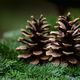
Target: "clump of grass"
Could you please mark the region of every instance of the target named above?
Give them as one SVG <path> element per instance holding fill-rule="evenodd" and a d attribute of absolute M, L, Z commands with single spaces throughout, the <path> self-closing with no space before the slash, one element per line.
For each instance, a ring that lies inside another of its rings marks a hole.
<path fill-rule="evenodd" d="M 17 39 L 18 38 L 14 38 L 14 39 L 10 37 L 10 38 L 0 41 L 0 80 L 80 80 L 80 66 L 75 66 L 77 67 L 73 66 L 73 67 L 61 65 L 60 66 L 56 66 L 51 63 L 49 63 L 41 65 L 32 65 L 28 64 L 23 61 L 21 61 L 17 59 L 17 55 L 20 53 L 16 51 L 15 48 L 20 45 L 18 44 Z"/>

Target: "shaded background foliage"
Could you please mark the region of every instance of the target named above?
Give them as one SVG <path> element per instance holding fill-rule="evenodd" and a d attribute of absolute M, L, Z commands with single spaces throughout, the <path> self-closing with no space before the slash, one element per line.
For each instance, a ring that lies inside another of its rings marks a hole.
<path fill-rule="evenodd" d="M 3 33 L 7 31 L 20 29 L 21 27 L 25 27 L 27 19 L 29 19 L 30 16 L 33 15 L 37 17 L 38 18 L 40 14 L 44 14 L 47 18 L 49 22 L 49 23 L 54 24 L 55 24 L 55 21 L 58 16 L 58 15 L 62 15 L 66 13 L 68 12 L 66 11 L 71 11 L 73 15 L 77 15 L 75 14 L 79 15 L 80 11 L 79 10 L 80 5 L 79 4 L 79 0 L 0 0 L 0 37 L 2 37 Z"/>

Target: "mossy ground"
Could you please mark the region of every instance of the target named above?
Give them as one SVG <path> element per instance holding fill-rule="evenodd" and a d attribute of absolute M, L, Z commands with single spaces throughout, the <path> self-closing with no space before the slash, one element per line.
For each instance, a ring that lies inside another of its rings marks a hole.
<path fill-rule="evenodd" d="M 23 61 L 21 61 L 17 59 L 17 55 L 20 53 L 18 52 L 14 49 L 18 46 L 19 46 L 20 43 L 17 42 L 17 38 L 20 36 L 18 34 L 14 36 L 13 33 L 11 36 L 11 38 L 9 34 L 11 34 L 11 33 L 6 33 L 6 37 L 5 35 L 6 39 L 5 37 L 3 41 L 2 39 L 0 42 L 0 80 L 80 80 L 80 66 L 76 66 L 72 67 L 63 65 L 57 66 L 56 66 L 51 63 L 45 63 L 41 65 L 32 65 L 28 64 Z M 16 34 L 18 32 L 12 31 L 14 32 L 11 32 Z"/>

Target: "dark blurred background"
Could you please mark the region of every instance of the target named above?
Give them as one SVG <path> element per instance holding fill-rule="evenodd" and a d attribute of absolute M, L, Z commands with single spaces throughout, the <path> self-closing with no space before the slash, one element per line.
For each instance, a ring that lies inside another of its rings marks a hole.
<path fill-rule="evenodd" d="M 45 16 L 50 24 L 55 25 L 56 20 L 59 15 L 64 15 L 69 11 L 71 12 L 74 17 L 79 17 L 80 15 L 80 4 L 79 0 L 0 0 L 0 37 L 2 37 L 5 32 L 9 31 L 13 31 L 18 30 L 23 27 L 25 27 L 27 23 L 26 22 L 29 18 L 30 20 L 30 16 L 33 15 L 37 18 L 38 18 L 40 14 L 46 15 Z"/>

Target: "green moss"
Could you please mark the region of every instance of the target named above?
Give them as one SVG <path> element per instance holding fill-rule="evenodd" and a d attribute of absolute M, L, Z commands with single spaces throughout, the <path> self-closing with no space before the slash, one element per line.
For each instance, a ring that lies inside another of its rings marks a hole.
<path fill-rule="evenodd" d="M 17 37 L 13 39 L 13 38 L 10 37 L 10 38 L 7 39 L 6 37 L 4 41 L 3 39 L 0 43 L 0 80 L 80 80 L 80 66 L 72 67 L 67 66 L 69 67 L 67 67 L 63 65 L 59 66 L 56 66 L 51 63 L 47 63 L 42 65 L 32 65 L 28 64 L 23 61 L 21 61 L 17 59 L 17 55 L 20 53 L 15 50 L 15 49 L 19 44 L 17 41 Z"/>

